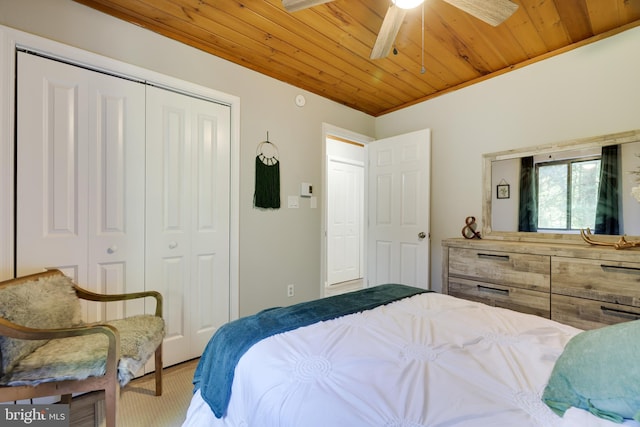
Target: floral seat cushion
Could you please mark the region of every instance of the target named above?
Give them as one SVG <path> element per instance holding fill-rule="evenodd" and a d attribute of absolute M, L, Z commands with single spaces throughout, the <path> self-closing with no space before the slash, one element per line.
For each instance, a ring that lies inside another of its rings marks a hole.
<path fill-rule="evenodd" d="M 0 379 L 0 384 L 12 386 L 23 385 L 35 385 L 46 382 L 85 378 L 104 375 L 106 368 L 106 359 L 109 339 L 103 334 L 88 335 L 51 340 L 19 360 L 11 370 Z M 164 319 L 151 315 L 140 315 L 107 323 L 117 328 L 120 336 L 121 352 L 118 365 L 118 380 L 122 386 L 126 385 L 151 356 L 164 337 Z"/>

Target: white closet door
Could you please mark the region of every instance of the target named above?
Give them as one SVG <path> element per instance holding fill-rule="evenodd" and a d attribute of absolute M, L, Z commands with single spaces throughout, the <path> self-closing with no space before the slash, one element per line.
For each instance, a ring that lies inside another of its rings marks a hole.
<path fill-rule="evenodd" d="M 362 191 L 364 175 L 364 168 L 360 165 L 356 165 L 337 159 L 329 158 L 328 176 L 330 189 L 328 204 L 328 224 L 327 229 L 328 255 L 327 281 L 329 285 L 362 278 L 361 268 L 362 250 L 362 227 L 361 220 L 364 200 Z"/>
<path fill-rule="evenodd" d="M 147 121 L 146 266 L 147 288 L 161 291 L 164 296 L 164 316 L 167 323 L 167 334 L 163 351 L 166 366 L 200 355 L 209 339 L 218 327 L 229 320 L 229 245 L 230 107 L 153 87 L 147 87 Z"/>
<path fill-rule="evenodd" d="M 18 53 L 17 162 L 17 195 L 16 254 L 18 275 L 41 271 L 45 268 L 59 268 L 82 285 L 94 291 L 116 293 L 144 290 L 144 85 L 25 53 Z M 88 321 L 107 319 L 143 312 L 143 303 L 138 301 L 124 304 L 109 304 L 109 312 L 102 306 L 84 314 Z"/>

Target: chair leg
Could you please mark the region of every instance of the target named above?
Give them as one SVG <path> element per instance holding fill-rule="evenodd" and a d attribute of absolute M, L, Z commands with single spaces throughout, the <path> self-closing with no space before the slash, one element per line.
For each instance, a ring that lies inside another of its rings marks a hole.
<path fill-rule="evenodd" d="M 156 391 L 155 396 L 162 396 L 162 372 L 163 368 L 162 351 L 162 342 L 155 352 L 155 373 Z"/>
<path fill-rule="evenodd" d="M 114 381 L 110 384 L 109 384 L 105 390 L 105 409 L 106 427 L 116 427 L 117 417 L 117 406 L 119 398 L 120 388 L 118 381 Z"/>

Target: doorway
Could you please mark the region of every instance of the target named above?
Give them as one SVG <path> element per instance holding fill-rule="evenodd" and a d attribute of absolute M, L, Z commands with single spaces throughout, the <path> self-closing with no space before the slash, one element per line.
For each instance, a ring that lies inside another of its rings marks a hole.
<path fill-rule="evenodd" d="M 366 144 L 372 140 L 371 138 L 324 124 L 324 147 L 323 180 L 326 190 L 324 197 L 322 265 L 321 296 L 328 296 L 365 288 L 366 261 L 366 178 Z"/>
<path fill-rule="evenodd" d="M 429 289 L 429 264 L 430 130 L 425 129 L 378 140 L 324 124 L 323 129 L 324 146 L 323 181 L 325 188 L 323 218 L 321 296 L 328 296 L 386 283 L 399 283 Z M 360 171 L 364 174 L 361 185 L 357 177 Z"/>
<path fill-rule="evenodd" d="M 364 145 L 330 136 L 326 140 L 327 152 L 327 290 L 329 294 L 362 288 L 364 267 L 364 155 Z"/>

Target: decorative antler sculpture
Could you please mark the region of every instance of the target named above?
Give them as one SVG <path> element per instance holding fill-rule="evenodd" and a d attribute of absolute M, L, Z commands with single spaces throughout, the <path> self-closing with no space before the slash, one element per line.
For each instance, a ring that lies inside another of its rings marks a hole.
<path fill-rule="evenodd" d="M 634 241 L 627 241 L 625 236 L 620 236 L 620 239 L 616 242 L 607 242 L 594 240 L 591 231 L 588 227 L 587 229 L 581 229 L 580 234 L 584 241 L 592 245 L 601 246 L 610 246 L 616 249 L 626 249 L 636 247 L 640 247 L 640 240 Z"/>

